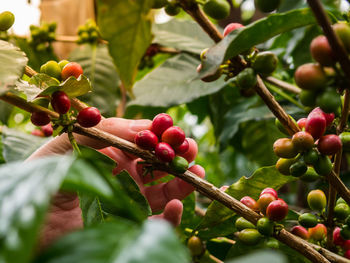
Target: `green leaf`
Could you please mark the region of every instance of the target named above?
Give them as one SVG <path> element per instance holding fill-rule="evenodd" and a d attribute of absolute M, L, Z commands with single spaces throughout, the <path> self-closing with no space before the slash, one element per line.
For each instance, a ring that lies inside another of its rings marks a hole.
<path fill-rule="evenodd" d="M 300 9 L 281 14 L 272 14 L 249 25 L 244 28 L 233 31 L 220 42 L 208 50 L 206 54 L 206 60 L 203 61 L 203 68 L 200 74 L 200 78 L 213 74 L 223 62 L 248 50 L 256 45 L 264 42 L 273 37 L 296 28 L 306 26 L 315 23 L 315 19 L 310 9 Z"/>
<path fill-rule="evenodd" d="M 253 175 L 248 178 L 242 177 L 235 183 L 230 186 L 225 192 L 239 201 L 243 196 L 249 196 L 253 198 L 253 199 L 257 199 L 260 193 L 264 188 L 269 187 L 273 188 L 277 190 L 285 184 L 294 181 L 298 179 L 291 176 L 286 176 L 281 174 L 276 170 L 275 166 L 261 168 L 255 171 Z M 235 213 L 218 202 L 217 201 L 213 201 L 208 208 L 205 216 L 202 221 L 198 227 L 200 229 L 210 227 L 218 224 L 222 222 L 235 215 Z"/>
<path fill-rule="evenodd" d="M 119 96 L 119 78 L 111 57 L 108 52 L 107 45 L 101 45 L 96 46 L 88 45 L 83 45 L 73 51 L 70 55 L 69 60 L 74 61 L 80 64 L 84 71 L 84 75 L 88 77 L 93 88 L 93 93 L 89 93 L 81 97 L 84 102 L 88 104 L 96 107 L 100 110 L 102 115 L 106 116 L 114 116 Z"/>
<path fill-rule="evenodd" d="M 208 36 L 196 22 L 189 20 L 171 19 L 169 22 L 160 24 L 153 24 L 153 32 L 155 36 L 153 42 L 167 47 L 171 47 L 182 51 L 186 51 L 198 54 L 200 54 L 202 50 L 211 46 L 214 44 L 213 40 Z"/>
<path fill-rule="evenodd" d="M 131 101 L 129 105 L 137 105 L 157 107 L 168 107 L 190 102 L 200 97 L 217 92 L 227 84 L 223 77 L 216 81 L 207 83 L 197 78 L 196 67 L 200 64 L 199 60 L 187 54 L 179 54 L 168 60 L 148 74 L 141 80 L 136 83 L 134 88 L 135 100 Z"/>
<path fill-rule="evenodd" d="M 78 193 L 80 204 L 80 205 L 82 211 L 82 215 L 85 228 L 86 227 L 96 225 L 105 221 L 99 198 L 85 193 Z"/>
<path fill-rule="evenodd" d="M 48 139 L 28 134 L 15 129 L 10 129 L 3 125 L 2 130 L 3 157 L 7 162 L 11 162 L 15 161 L 24 160 L 28 157 L 43 144 L 48 141 Z"/>
<path fill-rule="evenodd" d="M 191 262 L 186 248 L 181 244 L 170 225 L 164 221 L 156 220 L 147 220 L 142 227 L 136 225 L 124 220 L 118 219 L 119 220 L 99 225 L 99 226 L 70 234 L 64 237 L 44 252 L 35 262 L 40 263 L 60 262 L 71 263 L 81 262 L 90 263 L 142 263 L 146 262 L 159 263 L 168 263 Z"/>
<path fill-rule="evenodd" d="M 102 35 L 109 43 L 108 47 L 117 69 L 119 75 L 125 88 L 131 92 L 136 75 L 138 65 L 151 42 L 152 37 L 151 32 L 151 21 L 152 17 L 150 14 L 151 7 L 154 1 L 150 0 L 120 0 L 116 1 L 112 0 L 98 0 L 98 24 Z"/>
<path fill-rule="evenodd" d="M 21 262 L 22 263 L 28 262 L 34 250 L 33 249 L 37 239 L 38 233 L 51 197 L 58 189 L 62 181 L 74 159 L 67 156 L 44 158 L 24 163 L 20 162 L 15 162 L 0 166 L 0 209 L 1 213 L 0 222 L 0 262 L 15 263 Z"/>
<path fill-rule="evenodd" d="M 14 86 L 17 81 L 23 76 L 24 68 L 29 60 L 26 57 L 24 52 L 20 51 L 19 48 L 13 45 L 6 41 L 0 40 L 0 95 L 8 90 L 9 86 Z"/>
<path fill-rule="evenodd" d="M 288 261 L 284 255 L 278 252 L 271 250 L 260 251 L 252 253 L 248 255 L 246 255 L 246 249 L 243 255 L 245 255 L 240 257 L 239 258 L 227 261 L 227 263 L 257 263 L 255 262 L 264 263 L 287 263 Z"/>

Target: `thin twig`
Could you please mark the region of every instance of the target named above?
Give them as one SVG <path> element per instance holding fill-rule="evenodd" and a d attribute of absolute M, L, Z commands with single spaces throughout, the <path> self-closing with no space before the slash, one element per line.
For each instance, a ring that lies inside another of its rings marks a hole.
<path fill-rule="evenodd" d="M 278 79 L 271 76 L 269 76 L 264 79 L 268 82 L 270 82 L 269 83 L 281 88 L 282 89 L 293 93 L 298 94 L 302 91 L 301 90 L 300 88 L 296 86 L 286 82 Z"/>
<path fill-rule="evenodd" d="M 125 111 L 127 100 L 127 92 L 123 84 L 120 84 L 121 99 L 119 105 L 117 106 L 116 113 L 116 117 L 123 117 L 125 113 Z"/>

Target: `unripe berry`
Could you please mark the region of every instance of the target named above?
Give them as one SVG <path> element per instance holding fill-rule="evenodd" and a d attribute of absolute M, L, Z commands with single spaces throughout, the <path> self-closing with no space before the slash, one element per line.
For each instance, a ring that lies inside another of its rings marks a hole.
<path fill-rule="evenodd" d="M 236 78 L 237 83 L 240 89 L 249 89 L 254 88 L 254 87 L 257 83 L 257 79 L 256 74 L 252 68 L 246 68 L 237 75 Z"/>
<path fill-rule="evenodd" d="M 304 153 L 303 157 L 306 164 L 310 165 L 314 165 L 318 160 L 319 159 L 319 155 L 317 151 L 318 150 L 312 149 L 310 149 L 310 150 L 305 153 Z"/>
<path fill-rule="evenodd" d="M 231 23 L 227 25 L 224 30 L 223 35 L 224 37 L 228 35 L 231 32 L 239 28 L 245 27 L 242 24 L 238 23 Z"/>
<path fill-rule="evenodd" d="M 177 173 L 183 173 L 187 170 L 189 165 L 186 159 L 180 156 L 175 156 L 173 160 L 171 161 L 170 165 L 169 165 L 172 170 Z"/>
<path fill-rule="evenodd" d="M 248 245 L 254 245 L 258 243 L 262 237 L 258 230 L 254 229 L 244 229 L 238 233 L 238 239 L 244 243 Z"/>
<path fill-rule="evenodd" d="M 290 166 L 290 174 L 295 177 L 299 177 L 304 175 L 307 171 L 307 166 L 303 159 L 304 158 L 300 158 L 299 160 Z"/>
<path fill-rule="evenodd" d="M 61 70 L 70 62 L 67 60 L 62 60 L 58 62 L 59 67 L 60 65 Z"/>
<path fill-rule="evenodd" d="M 254 199 L 249 196 L 244 196 L 244 197 L 240 199 L 241 204 L 242 203 L 251 209 L 255 211 L 258 211 L 259 209 L 259 207 L 257 203 Z"/>
<path fill-rule="evenodd" d="M 323 175 L 327 175 L 331 172 L 333 167 L 330 158 L 326 155 L 320 155 L 316 163 L 313 164 L 315 170 L 318 174 Z"/>
<path fill-rule="evenodd" d="M 295 226 L 289 231 L 293 234 L 303 239 L 307 240 L 309 237 L 309 233 L 304 227 L 300 226 Z"/>
<path fill-rule="evenodd" d="M 14 23 L 15 19 L 15 17 L 13 13 L 9 11 L 5 11 L 1 13 L 0 14 L 0 31 L 6 31 L 11 28 Z"/>
<path fill-rule="evenodd" d="M 83 74 L 83 70 L 80 64 L 79 64 L 75 62 L 70 62 L 64 66 L 62 70 L 61 75 L 62 79 L 65 80 L 71 76 L 73 76 L 76 78 Z"/>
<path fill-rule="evenodd" d="M 322 224 L 317 224 L 315 227 L 311 228 L 308 229 L 309 235 L 311 240 L 312 239 L 316 241 L 320 241 L 323 240 L 326 236 L 327 232 L 327 228 Z"/>
<path fill-rule="evenodd" d="M 327 82 L 327 78 L 321 66 L 317 64 L 313 64 L 309 63 L 311 64 L 305 64 L 297 68 L 296 72 L 295 73 L 295 80 L 298 86 L 303 89 L 310 90 L 315 90 L 323 88 L 326 82 Z"/>
<path fill-rule="evenodd" d="M 348 52 L 350 51 L 350 28 L 348 24 L 343 22 L 341 22 L 336 24 L 335 24 L 332 26 L 334 31 L 341 41 L 343 45 Z"/>
<path fill-rule="evenodd" d="M 334 55 L 327 39 L 325 36 L 321 35 L 313 39 L 310 46 L 310 51 L 313 58 L 322 65 L 325 66 L 330 66 L 334 65 L 336 61 L 334 57 Z"/>
<path fill-rule="evenodd" d="M 268 194 L 266 193 L 271 194 L 277 199 L 278 197 L 278 195 L 276 190 L 272 188 L 265 188 L 260 194 L 261 197 L 263 194 Z"/>
<path fill-rule="evenodd" d="M 334 88 L 329 88 L 331 89 L 327 89 L 317 96 L 316 103 L 324 112 L 330 113 L 337 112 L 338 110 L 341 106 L 341 100 L 340 96 Z"/>
<path fill-rule="evenodd" d="M 343 203 L 339 203 L 341 204 L 337 204 L 334 208 L 334 216 L 339 219 L 342 220 L 346 219 L 350 214 L 350 208 L 347 204 Z"/>
<path fill-rule="evenodd" d="M 206 14 L 212 18 L 217 19 L 223 19 L 227 17 L 229 15 L 230 11 L 230 6 L 228 2 L 224 0 L 209 0 L 203 5 L 203 9 Z"/>
<path fill-rule="evenodd" d="M 301 215 L 300 215 L 298 219 L 299 224 L 304 227 L 307 228 L 311 228 L 316 226 L 318 222 L 317 217 L 313 214 L 309 213 L 305 213 Z"/>
<path fill-rule="evenodd" d="M 44 71 L 43 73 L 47 74 L 48 75 L 57 79 L 60 79 L 61 75 L 61 69 L 59 65 L 56 61 L 51 60 L 44 64 L 43 67 L 40 69 Z"/>
<path fill-rule="evenodd" d="M 321 137 L 324 133 L 326 129 L 326 120 L 323 114 L 317 113 L 310 113 L 307 119 L 306 125 L 305 127 L 305 131 L 311 134 L 314 139 L 317 139 Z"/>
<path fill-rule="evenodd" d="M 280 158 L 276 163 L 276 168 L 281 174 L 286 175 L 290 175 L 290 168 L 293 164 L 297 162 L 296 158 L 290 159 Z"/>
<path fill-rule="evenodd" d="M 174 159 L 175 155 L 175 151 L 173 149 L 169 144 L 164 142 L 161 142 L 157 144 L 155 148 L 155 154 L 158 159 L 163 162 L 170 162 Z"/>
<path fill-rule="evenodd" d="M 281 2 L 281 0 L 255 0 L 255 4 L 256 8 L 257 8 L 261 11 L 267 13 L 271 12 L 278 8 Z"/>
<path fill-rule="evenodd" d="M 316 190 L 314 190 L 310 191 L 307 197 L 307 201 L 309 206 L 312 210 L 316 210 L 321 211 L 326 207 L 327 201 L 326 197 L 323 191 L 318 189 Z"/>
<path fill-rule="evenodd" d="M 266 209 L 270 203 L 276 200 L 275 196 L 271 194 L 267 193 L 262 195 L 261 195 L 258 200 L 257 203 L 259 207 L 259 210 L 264 214 L 266 214 Z"/>
<path fill-rule="evenodd" d="M 281 199 L 277 199 L 279 200 L 272 201 L 268 206 L 266 210 L 266 214 L 269 219 L 273 221 L 280 221 L 284 219 L 287 216 L 288 212 L 288 206 L 286 202 Z"/>
<path fill-rule="evenodd" d="M 66 93 L 62 91 L 57 91 L 53 93 L 51 97 L 51 104 L 53 108 L 56 112 L 60 114 L 64 114 L 68 112 L 70 108 L 71 104 L 70 100 Z"/>
<path fill-rule="evenodd" d="M 333 232 L 333 241 L 335 245 L 339 246 L 343 246 L 345 243 L 345 239 L 342 238 L 340 234 L 341 229 L 338 227 L 336 227 Z"/>
<path fill-rule="evenodd" d="M 341 140 L 343 149 L 346 151 L 349 151 L 350 149 L 350 132 L 344 132 L 340 134 L 339 137 Z"/>
<path fill-rule="evenodd" d="M 183 130 L 179 127 L 175 126 L 169 128 L 163 132 L 161 138 L 162 142 L 166 142 L 167 143 L 173 147 L 177 147 L 181 145 L 184 142 L 185 138 L 185 134 Z"/>
<path fill-rule="evenodd" d="M 138 132 L 135 137 L 135 144 L 141 148 L 147 150 L 154 150 L 156 146 L 158 143 L 158 138 L 154 133 L 149 130 L 145 130 Z"/>
<path fill-rule="evenodd" d="M 100 112 L 97 108 L 93 107 L 87 107 L 79 112 L 77 116 L 77 121 L 82 127 L 89 128 L 97 125 L 101 120 L 101 116 Z"/>
<path fill-rule="evenodd" d="M 31 115 L 31 121 L 34 125 L 39 126 L 43 126 L 48 124 L 51 120 L 48 114 L 45 112 L 39 111 L 41 112 L 33 112 Z"/>
<path fill-rule="evenodd" d="M 282 138 L 277 140 L 276 140 L 273 146 L 273 150 L 275 154 L 279 157 L 284 158 L 294 158 L 298 153 L 297 149 L 294 146 L 291 139 L 286 138 Z"/>
<path fill-rule="evenodd" d="M 242 217 L 240 217 L 236 220 L 235 225 L 235 226 L 238 230 L 239 231 L 246 229 L 254 229 L 255 227 L 255 225 L 249 221 Z"/>
<path fill-rule="evenodd" d="M 299 95 L 300 102 L 305 106 L 310 107 L 314 107 L 316 105 L 317 91 L 311 90 L 302 90 Z"/>
<path fill-rule="evenodd" d="M 350 238 L 350 227 L 347 225 L 343 225 L 340 231 L 340 233 L 341 237 L 345 239 L 345 240 L 349 240 Z"/>
<path fill-rule="evenodd" d="M 161 113 L 157 115 L 156 115 L 153 120 L 152 122 L 151 131 L 159 137 L 160 137 L 165 130 L 173 126 L 173 120 L 170 115 L 169 115 L 165 113 Z"/>
<path fill-rule="evenodd" d="M 183 143 L 179 146 L 178 147 L 174 147 L 174 149 L 176 153 L 177 154 L 181 154 L 179 155 L 186 153 L 188 151 L 189 147 L 189 143 L 187 139 L 185 139 Z"/>
<path fill-rule="evenodd" d="M 320 179 L 320 175 L 317 173 L 316 172 L 313 167 L 308 167 L 306 173 L 300 177 L 301 180 L 305 182 L 314 182 L 319 179 Z"/>
<path fill-rule="evenodd" d="M 330 134 L 321 137 L 318 142 L 317 147 L 320 153 L 326 155 L 333 155 L 340 151 L 342 147 L 342 143 L 338 135 Z"/>
<path fill-rule="evenodd" d="M 257 223 L 257 228 L 260 234 L 267 236 L 271 236 L 273 234 L 274 230 L 274 224 L 269 218 L 263 217 L 264 218 L 260 218 Z"/>
<path fill-rule="evenodd" d="M 41 127 L 42 128 L 40 128 L 43 133 L 46 137 L 48 137 L 52 136 L 53 132 L 53 128 L 51 124 L 50 123 L 46 125 Z"/>
<path fill-rule="evenodd" d="M 314 140 L 312 136 L 312 135 L 307 132 L 302 131 L 294 134 L 292 138 L 292 142 L 295 148 L 300 152 L 308 150 L 314 147 Z"/>
<path fill-rule="evenodd" d="M 203 254 L 204 250 L 205 250 L 202 242 L 200 238 L 196 236 L 193 236 L 188 239 L 187 246 L 191 252 L 192 255 L 194 256 L 198 256 L 202 254 Z"/>
<path fill-rule="evenodd" d="M 256 73 L 265 76 L 271 75 L 275 70 L 277 68 L 278 60 L 277 56 L 273 53 L 269 51 L 264 51 L 266 52 L 259 52 L 252 64 L 252 67 Z"/>

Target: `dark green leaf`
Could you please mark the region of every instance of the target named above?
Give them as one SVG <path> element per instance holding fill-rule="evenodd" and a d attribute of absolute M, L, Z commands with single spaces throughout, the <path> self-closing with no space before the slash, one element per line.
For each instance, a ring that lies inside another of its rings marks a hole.
<path fill-rule="evenodd" d="M 104 222 L 104 217 L 99 198 L 94 196 L 90 194 L 83 193 L 79 193 L 79 197 L 80 205 L 82 211 L 82 215 L 85 228 L 86 227 L 96 225 L 100 223 Z"/>

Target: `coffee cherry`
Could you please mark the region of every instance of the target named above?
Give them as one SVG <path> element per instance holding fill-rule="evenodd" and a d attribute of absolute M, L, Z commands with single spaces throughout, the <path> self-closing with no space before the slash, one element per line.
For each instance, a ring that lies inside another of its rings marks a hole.
<path fill-rule="evenodd" d="M 66 93 L 62 91 L 55 91 L 51 96 L 51 104 L 53 108 L 56 112 L 60 114 L 64 114 L 68 112 L 70 108 L 71 104 L 70 100 Z"/>
<path fill-rule="evenodd" d="M 295 226 L 289 231 L 293 234 L 305 240 L 307 240 L 309 237 L 309 233 L 304 227 L 300 226 Z"/>
<path fill-rule="evenodd" d="M 49 61 L 43 65 L 40 69 L 41 72 L 46 74 L 57 79 L 60 79 L 61 77 L 61 69 L 59 65 L 56 61 L 51 60 Z"/>
<path fill-rule="evenodd" d="M 246 229 L 254 229 L 255 227 L 255 225 L 249 221 L 242 217 L 240 217 L 236 220 L 235 225 L 235 226 L 238 230 L 239 231 Z"/>
<path fill-rule="evenodd" d="M 46 112 L 38 111 L 40 112 L 33 112 L 31 115 L 31 121 L 34 125 L 39 126 L 43 126 L 48 124 L 51 120 L 49 116 Z"/>
<path fill-rule="evenodd" d="M 239 88 L 244 89 L 249 89 L 254 87 L 257 83 L 257 79 L 256 74 L 255 74 L 253 69 L 251 68 L 246 68 L 237 75 L 236 80 L 239 87 Z"/>
<path fill-rule="evenodd" d="M 252 67 L 256 73 L 265 76 L 271 75 L 275 70 L 277 68 L 278 60 L 277 56 L 273 53 L 269 51 L 264 51 L 266 52 L 259 52 L 252 64 Z"/>
<path fill-rule="evenodd" d="M 70 62 L 64 66 L 61 73 L 61 78 L 64 80 L 68 79 L 70 76 L 74 76 L 76 78 L 83 74 L 83 70 L 80 64 L 79 64 L 75 62 Z"/>
<path fill-rule="evenodd" d="M 343 45 L 348 52 L 350 51 L 350 28 L 348 24 L 346 23 L 341 22 L 336 24 L 335 24 L 332 26 L 334 31 L 341 41 Z"/>
<path fill-rule="evenodd" d="M 187 139 L 185 139 L 183 143 L 179 146 L 178 147 L 174 147 L 174 149 L 176 153 L 177 154 L 181 154 L 179 155 L 186 153 L 188 151 L 189 147 L 189 143 Z"/>
<path fill-rule="evenodd" d="M 255 4 L 256 8 L 257 8 L 261 11 L 265 13 L 268 13 L 273 11 L 278 8 L 281 2 L 281 0 L 255 0 Z"/>
<path fill-rule="evenodd" d="M 327 175 L 331 172 L 333 167 L 332 164 L 332 163 L 329 157 L 325 155 L 320 155 L 317 162 L 313 164 L 315 170 L 318 174 L 323 175 Z"/>
<path fill-rule="evenodd" d="M 152 122 L 151 131 L 159 137 L 160 137 L 165 130 L 173 126 L 173 120 L 170 115 L 169 115 L 165 113 L 161 113 L 157 115 L 156 115 L 153 120 Z"/>
<path fill-rule="evenodd" d="M 171 126 L 173 127 L 170 127 L 163 132 L 161 138 L 162 142 L 166 142 L 167 143 L 173 147 L 177 147 L 181 145 L 184 142 L 185 138 L 185 134 L 183 130 L 179 127 L 175 126 Z"/>
<path fill-rule="evenodd" d="M 340 151 L 342 147 L 342 143 L 340 138 L 339 137 L 339 136 L 332 134 L 328 135 L 323 136 L 319 139 L 317 147 L 320 153 L 326 155 L 333 155 Z"/>
<path fill-rule="evenodd" d="M 319 159 L 319 155 L 317 151 L 318 150 L 312 149 L 310 149 L 310 150 L 305 153 L 304 153 L 303 157 L 306 164 L 310 165 L 314 165 L 318 160 Z"/>
<path fill-rule="evenodd" d="M 274 230 L 274 224 L 269 218 L 263 217 L 264 218 L 260 218 L 257 223 L 257 230 L 258 230 L 260 234 L 267 236 L 271 236 L 273 234 Z"/>
<path fill-rule="evenodd" d="M 305 64 L 297 68 L 296 72 L 295 73 L 295 80 L 298 86 L 303 89 L 308 90 L 315 90 L 322 89 L 327 81 L 327 78 L 321 66 L 317 64 L 313 64 L 309 63 L 311 64 Z"/>
<path fill-rule="evenodd" d="M 231 23 L 227 25 L 224 30 L 223 35 L 224 37 L 228 35 L 231 32 L 239 28 L 245 27 L 242 24 L 238 23 Z"/>
<path fill-rule="evenodd" d="M 168 0 L 168 2 L 164 9 L 167 15 L 171 16 L 175 16 L 179 14 L 181 12 L 181 8 L 176 0 Z"/>
<path fill-rule="evenodd" d="M 324 116 L 322 114 L 318 113 L 310 113 L 307 119 L 305 129 L 306 132 L 310 133 L 315 140 L 321 137 L 324 133 L 326 129 L 326 120 Z"/>
<path fill-rule="evenodd" d="M 203 244 L 200 238 L 196 236 L 193 236 L 189 238 L 187 242 L 187 246 L 191 252 L 192 255 L 194 256 L 198 256 L 202 254 L 203 254 L 205 249 Z"/>
<path fill-rule="evenodd" d="M 346 204 L 346 201 L 342 198 L 341 197 L 337 199 L 336 204 L 337 205 L 342 203 Z"/>
<path fill-rule="evenodd" d="M 291 165 L 293 165 L 296 161 L 297 163 L 297 159 L 295 158 L 290 159 L 280 158 L 276 163 L 276 168 L 281 174 L 286 175 L 290 175 L 290 169 Z"/>
<path fill-rule="evenodd" d="M 348 259 L 350 259 L 350 250 L 346 250 L 344 254 L 344 257 Z"/>
<path fill-rule="evenodd" d="M 317 96 L 316 103 L 324 112 L 328 113 L 337 112 L 337 111 L 341 106 L 341 100 L 340 96 L 335 89 L 331 88 L 326 90 Z"/>
<path fill-rule="evenodd" d="M 300 215 L 298 219 L 299 224 L 304 227 L 307 228 L 311 228 L 316 226 L 318 222 L 318 221 L 317 217 L 313 214 L 309 213 L 305 213 L 301 215 Z"/>
<path fill-rule="evenodd" d="M 308 166 L 306 173 L 301 176 L 300 179 L 305 182 L 314 182 L 319 179 L 320 179 L 319 173 L 318 175 L 315 170 L 313 169 L 315 168 L 309 167 Z"/>
<path fill-rule="evenodd" d="M 152 8 L 155 9 L 164 8 L 162 7 L 166 6 L 167 2 L 167 0 L 154 0 Z"/>
<path fill-rule="evenodd" d="M 258 211 L 259 209 L 259 207 L 257 203 L 254 199 L 249 196 L 244 196 L 244 197 L 240 199 L 241 204 L 242 203 L 251 209 L 255 211 Z"/>
<path fill-rule="evenodd" d="M 321 211 L 326 207 L 327 201 L 326 197 L 323 191 L 318 189 L 316 190 L 314 190 L 310 191 L 307 197 L 307 201 L 310 208 L 313 210 Z"/>
<path fill-rule="evenodd" d="M 347 225 L 343 225 L 340 231 L 340 236 L 346 240 L 349 240 L 350 238 L 350 227 Z"/>
<path fill-rule="evenodd" d="M 143 149 L 148 150 L 154 150 L 156 146 L 158 143 L 158 138 L 154 133 L 149 130 L 144 130 L 137 133 L 134 140 L 136 145 Z"/>
<path fill-rule="evenodd" d="M 303 151 L 310 150 L 314 145 L 314 140 L 312 136 L 312 135 L 307 132 L 302 131 L 294 134 L 292 138 L 292 142 L 294 146 L 297 150 L 301 152 Z"/>
<path fill-rule="evenodd" d="M 203 9 L 206 14 L 212 18 L 217 19 L 217 20 L 226 18 L 229 15 L 230 11 L 230 6 L 228 2 L 224 0 L 210 0 L 203 5 Z"/>
<path fill-rule="evenodd" d="M 8 11 L 3 11 L 5 12 L 0 13 L 0 31 L 6 31 L 11 28 L 14 23 L 15 19 L 15 17 L 12 12 Z"/>
<path fill-rule="evenodd" d="M 163 162 L 171 162 L 175 157 L 175 152 L 171 146 L 167 143 L 163 142 L 161 142 L 157 144 L 155 148 L 155 154 L 158 159 Z"/>
<path fill-rule="evenodd" d="M 324 116 L 326 120 L 326 126 L 329 127 L 333 122 L 335 118 L 335 114 L 333 113 L 323 113 Z"/>
<path fill-rule="evenodd" d="M 294 158 L 298 153 L 297 149 L 294 146 L 291 139 L 286 138 L 282 138 L 277 140 L 276 140 L 273 146 L 273 150 L 275 154 L 279 157 L 284 158 Z"/>
<path fill-rule="evenodd" d="M 267 193 L 262 195 L 261 195 L 258 200 L 257 203 L 259 207 L 259 210 L 264 214 L 266 214 L 266 210 L 269 204 L 277 199 L 274 195 Z"/>
<path fill-rule="evenodd" d="M 310 46 L 310 51 L 313 58 L 319 63 L 324 66 L 330 66 L 334 65 L 336 61 L 334 55 L 327 39 L 325 36 L 321 35 L 313 39 Z"/>
<path fill-rule="evenodd" d="M 189 165 L 187 160 L 184 158 L 179 156 L 175 156 L 175 158 L 171 161 L 170 165 L 169 165 L 172 170 L 177 173 L 183 173 L 187 170 Z"/>
<path fill-rule="evenodd" d="M 31 134 L 31 135 L 41 137 L 45 137 L 44 133 L 40 130 L 38 129 L 36 129 L 32 131 Z"/>
<path fill-rule="evenodd" d="M 302 118 L 298 120 L 297 123 L 300 129 L 303 130 L 305 128 L 307 120 L 307 118 Z"/>
<path fill-rule="evenodd" d="M 261 197 L 263 194 L 269 194 L 273 195 L 276 199 L 278 199 L 278 195 L 276 190 L 272 188 L 265 188 L 260 194 Z"/>
<path fill-rule="evenodd" d="M 275 221 L 280 221 L 284 219 L 287 216 L 288 212 L 288 206 L 286 202 L 281 199 L 277 199 L 279 200 L 272 201 L 267 207 L 266 211 L 266 215 L 270 220 Z"/>
<path fill-rule="evenodd" d="M 51 124 L 50 123 L 44 126 L 41 126 L 40 130 L 42 131 L 45 136 L 45 137 L 49 137 L 52 136 L 53 132 L 53 128 Z"/>
<path fill-rule="evenodd" d="M 336 227 L 333 232 L 333 241 L 335 245 L 339 246 L 343 246 L 345 242 L 345 240 L 341 237 L 340 233 L 341 229 L 338 227 Z"/>
<path fill-rule="evenodd" d="M 77 116 L 77 121 L 82 127 L 89 128 L 97 125 L 101 120 L 101 116 L 100 112 L 97 108 L 93 107 L 87 107 L 79 112 Z"/>
<path fill-rule="evenodd" d="M 58 62 L 59 67 L 60 66 L 61 70 L 61 72 L 64 67 L 65 66 L 70 62 L 67 60 L 62 60 Z"/>
<path fill-rule="evenodd" d="M 342 245 L 344 250 L 348 251 L 349 249 L 350 251 L 350 240 L 345 240 L 344 244 Z"/>
<path fill-rule="evenodd" d="M 279 244 L 278 240 L 277 240 L 274 238 L 269 238 L 265 241 L 265 245 L 267 248 L 274 249 L 279 249 Z"/>
<path fill-rule="evenodd" d="M 313 107 L 316 105 L 317 91 L 311 90 L 302 90 L 299 95 L 299 98 L 301 102 L 304 106 Z"/>
<path fill-rule="evenodd" d="M 334 216 L 339 219 L 342 220 L 346 219 L 350 214 L 350 208 L 347 204 L 343 203 L 339 203 L 341 204 L 337 204 L 334 208 Z"/>
<path fill-rule="evenodd" d="M 244 243 L 248 245 L 254 245 L 258 243 L 262 237 L 258 230 L 254 229 L 244 229 L 238 233 L 238 239 Z"/>
<path fill-rule="evenodd" d="M 295 177 L 299 177 L 303 175 L 307 172 L 307 166 L 303 159 L 302 158 L 290 166 L 290 174 Z"/>
<path fill-rule="evenodd" d="M 342 146 L 344 150 L 349 151 L 350 149 L 350 132 L 344 132 L 340 134 L 339 137 L 342 143 Z"/>
<path fill-rule="evenodd" d="M 327 228 L 322 224 L 317 224 L 315 227 L 311 228 L 308 229 L 310 239 L 312 239 L 316 241 L 320 241 L 324 239 L 326 237 L 327 233 Z"/>

